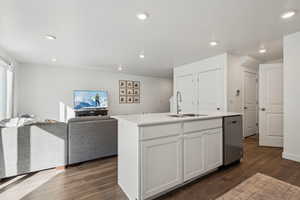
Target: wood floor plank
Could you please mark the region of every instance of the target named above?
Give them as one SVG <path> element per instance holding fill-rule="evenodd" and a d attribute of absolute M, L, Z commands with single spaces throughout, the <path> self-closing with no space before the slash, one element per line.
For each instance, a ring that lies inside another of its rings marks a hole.
<path fill-rule="evenodd" d="M 14 178 L 7 179 L 0 181 L 0 200 L 2 195 L 9 192 L 14 187 L 19 186 L 26 181 L 26 189 L 32 187 L 30 191 L 21 197 L 16 194 L 14 199 L 29 200 L 86 200 L 127 200 L 125 195 L 117 184 L 117 157 L 110 158 L 102 159 L 72 166 L 61 172 L 53 175 L 51 179 L 45 182 L 41 181 L 41 185 L 36 184 L 34 177 L 39 176 L 42 180 L 44 172 L 48 176 L 52 171 L 47 170 L 23 177 L 14 183 Z M 259 147 L 257 137 L 251 137 L 244 140 L 244 157 L 241 163 L 226 168 L 222 168 L 215 172 L 167 194 L 157 199 L 166 200 L 183 200 L 187 199 L 192 200 L 208 200 L 215 199 L 236 186 L 248 178 L 259 172 L 279 179 L 294 185 L 300 186 L 300 164 L 295 162 L 282 159 L 282 148 L 277 148 Z M 3 187 L 9 181 L 13 182 L 8 186 Z"/>

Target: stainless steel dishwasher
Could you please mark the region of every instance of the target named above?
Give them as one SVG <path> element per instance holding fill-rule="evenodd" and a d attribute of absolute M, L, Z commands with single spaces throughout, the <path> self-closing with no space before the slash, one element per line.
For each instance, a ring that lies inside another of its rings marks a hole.
<path fill-rule="evenodd" d="M 243 132 L 242 121 L 242 117 L 241 115 L 237 115 L 237 116 L 224 117 L 223 120 L 223 165 L 226 166 L 235 162 L 240 161 L 243 155 Z"/>

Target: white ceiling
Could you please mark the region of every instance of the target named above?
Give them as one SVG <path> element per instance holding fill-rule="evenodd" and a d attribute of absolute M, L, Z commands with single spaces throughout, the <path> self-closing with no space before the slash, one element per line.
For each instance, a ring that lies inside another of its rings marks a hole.
<path fill-rule="evenodd" d="M 0 46 L 13 56 L 21 63 L 43 64 L 73 67 L 97 67 L 117 71 L 118 64 L 124 65 L 124 72 L 136 74 L 163 77 L 171 77 L 172 67 L 195 61 L 227 51 L 238 54 L 252 56 L 263 61 L 267 61 L 282 58 L 282 35 L 295 32 L 300 30 L 300 13 L 290 20 L 284 21 L 279 16 L 288 9 L 300 10 L 300 0 L 294 0 L 105 0 L 0 0 Z M 143 10 L 150 14 L 149 20 L 142 22 L 136 19 L 135 14 Z M 268 54 L 258 56 L 257 51 L 262 44 L 268 49 Z M 213 39 L 219 40 L 220 46 L 212 48 L 207 44 Z M 44 39 L 45 34 L 54 34 L 58 40 L 52 41 Z M 138 56 L 143 49 L 146 57 L 142 61 Z M 57 58 L 57 63 L 50 63 L 53 57 Z"/>

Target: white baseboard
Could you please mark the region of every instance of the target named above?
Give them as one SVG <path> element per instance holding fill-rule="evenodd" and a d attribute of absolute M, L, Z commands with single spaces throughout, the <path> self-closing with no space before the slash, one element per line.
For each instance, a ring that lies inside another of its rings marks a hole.
<path fill-rule="evenodd" d="M 296 162 L 300 162 L 300 155 L 291 154 L 286 152 L 283 152 L 282 157 L 286 159 L 296 161 Z"/>

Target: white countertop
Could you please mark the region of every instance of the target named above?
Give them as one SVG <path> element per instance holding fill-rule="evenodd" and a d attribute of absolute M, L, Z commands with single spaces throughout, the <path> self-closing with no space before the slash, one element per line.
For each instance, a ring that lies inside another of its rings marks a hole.
<path fill-rule="evenodd" d="M 214 118 L 218 118 L 228 116 L 242 115 L 241 113 L 227 112 L 206 112 L 200 113 L 207 116 L 186 117 L 174 117 L 168 116 L 173 114 L 175 113 L 154 113 L 140 114 L 122 115 L 112 116 L 112 118 L 114 118 L 118 120 L 125 120 L 135 124 L 139 126 L 153 125 L 158 124 L 172 123 L 186 121 L 202 120 Z"/>

